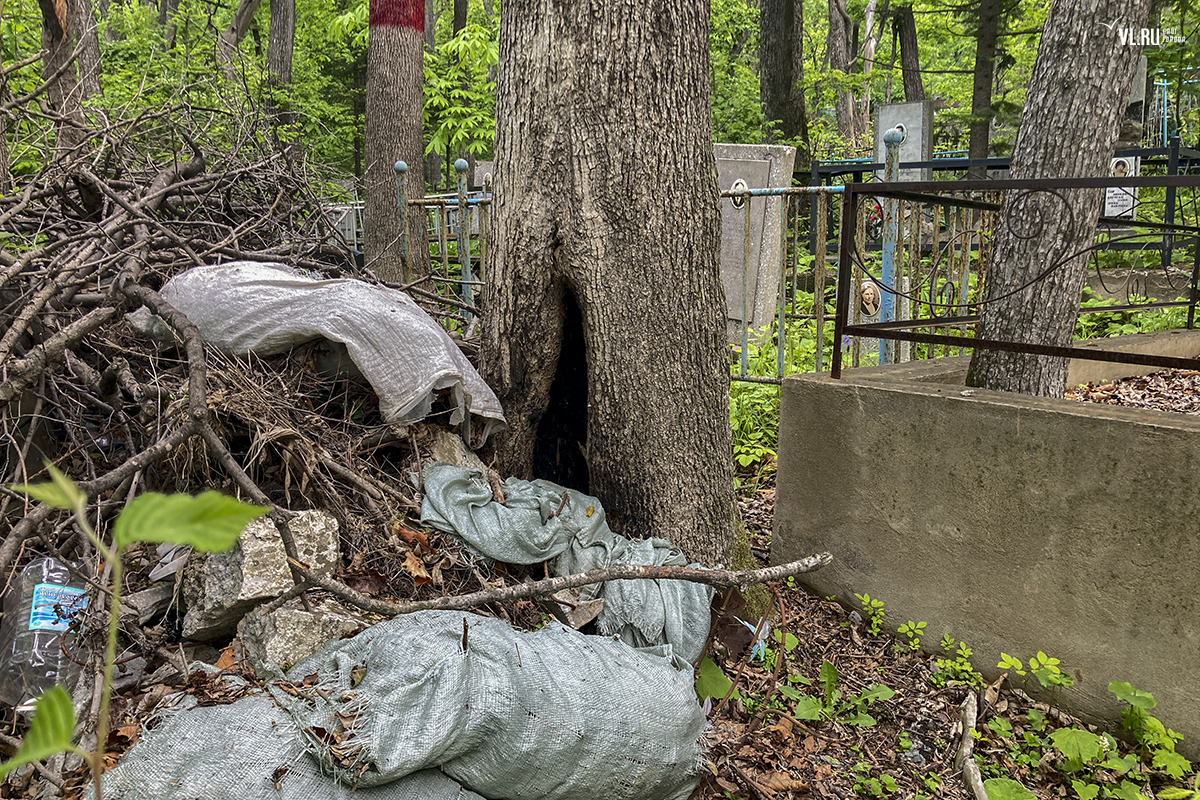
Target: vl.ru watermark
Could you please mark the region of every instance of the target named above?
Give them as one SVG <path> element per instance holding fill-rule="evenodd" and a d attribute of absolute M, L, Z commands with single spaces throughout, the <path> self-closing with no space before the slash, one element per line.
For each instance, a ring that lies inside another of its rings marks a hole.
<path fill-rule="evenodd" d="M 1120 20 L 1109 23 L 1099 23 L 1111 31 L 1115 29 L 1118 35 L 1119 41 L 1122 46 L 1161 46 L 1166 44 L 1183 43 L 1185 39 L 1177 28 L 1134 28 L 1116 27 Z"/>

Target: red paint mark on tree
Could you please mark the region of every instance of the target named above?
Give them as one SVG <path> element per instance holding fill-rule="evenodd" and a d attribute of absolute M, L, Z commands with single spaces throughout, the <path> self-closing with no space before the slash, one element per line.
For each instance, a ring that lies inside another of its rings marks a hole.
<path fill-rule="evenodd" d="M 423 0 L 370 0 L 369 13 L 369 27 L 396 27 L 407 28 L 423 32 L 425 20 Z"/>

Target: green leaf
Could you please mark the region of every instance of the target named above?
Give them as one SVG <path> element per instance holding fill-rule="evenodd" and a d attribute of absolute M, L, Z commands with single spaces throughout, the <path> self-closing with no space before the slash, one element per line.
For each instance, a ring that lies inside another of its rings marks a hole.
<path fill-rule="evenodd" d="M 862 693 L 861 700 L 868 703 L 878 700 L 890 700 L 896 693 L 884 684 L 874 684 Z"/>
<path fill-rule="evenodd" d="M 168 542 L 190 545 L 200 551 L 219 552 L 229 549 L 235 542 L 248 523 L 266 513 L 268 508 L 250 505 L 211 490 L 194 497 L 184 494 L 167 495 L 151 492 L 138 496 L 119 514 L 113 529 L 114 544 L 120 549 L 134 542 Z"/>
<path fill-rule="evenodd" d="M 1036 800 L 1035 795 L 1018 782 L 1007 778 L 992 778 L 984 781 L 984 788 L 989 800 Z"/>
<path fill-rule="evenodd" d="M 724 698 L 732 686 L 732 682 L 715 662 L 710 657 L 706 657 L 701 661 L 699 675 L 696 682 L 696 693 L 701 699 L 712 697 L 719 700 Z"/>
<path fill-rule="evenodd" d="M 838 682 L 840 674 L 836 667 L 830 661 L 826 660 L 822 663 L 820 671 L 819 679 L 825 695 L 826 704 L 830 703 Z"/>
<path fill-rule="evenodd" d="M 13 491 L 21 492 L 49 506 L 70 510 L 76 509 L 84 504 L 86 497 L 68 477 L 47 460 L 44 464 L 51 477 L 52 482 L 29 485 L 15 485 L 11 487 Z"/>
<path fill-rule="evenodd" d="M 1070 760 L 1080 764 L 1098 759 L 1102 753 L 1101 739 L 1099 735 L 1078 728 L 1062 728 L 1051 733 L 1049 737 L 1053 744 L 1058 749 Z"/>
<path fill-rule="evenodd" d="M 989 729 L 993 734 L 1002 738 L 1007 738 L 1012 735 L 1013 729 L 1010 723 L 1005 718 L 996 716 L 992 718 L 986 723 Z"/>
<path fill-rule="evenodd" d="M 1160 749 L 1155 752 L 1152 763 L 1154 767 L 1162 769 L 1168 773 L 1173 779 L 1179 780 L 1187 773 L 1191 771 L 1191 764 L 1189 760 L 1175 752 L 1165 749 Z"/>
<path fill-rule="evenodd" d="M 867 727 L 872 726 L 876 724 L 876 719 L 865 711 L 859 710 L 854 713 L 840 718 L 840 721 L 846 724 Z"/>
<path fill-rule="evenodd" d="M 1104 768 L 1113 770 L 1122 776 L 1138 764 L 1138 757 L 1132 753 L 1123 757 L 1109 756 L 1100 766 Z"/>
<path fill-rule="evenodd" d="M 785 634 L 784 643 L 784 647 L 787 653 L 793 652 L 799 644 L 799 642 L 796 636 L 789 632 Z"/>
<path fill-rule="evenodd" d="M 1141 793 L 1139 785 L 1127 780 L 1122 780 L 1119 786 L 1109 786 L 1107 790 L 1108 796 L 1119 798 L 1122 800 L 1145 800 L 1146 796 Z"/>
<path fill-rule="evenodd" d="M 21 746 L 11 760 L 0 765 L 0 780 L 13 769 L 21 765 L 49 757 L 70 748 L 76 721 L 74 706 L 66 690 L 57 684 L 38 698 L 35 711 L 28 731 Z"/>
<path fill-rule="evenodd" d="M 803 696 L 797 701 L 795 709 L 795 716 L 799 719 L 811 721 L 821 720 L 824 715 L 824 707 L 818 698 L 807 696 Z"/>
<path fill-rule="evenodd" d="M 1187 800 L 1195 795 L 1196 791 L 1184 789 L 1179 787 L 1167 787 L 1158 791 L 1156 795 L 1160 800 Z"/>
<path fill-rule="evenodd" d="M 1108 691 L 1124 701 L 1135 707 L 1147 710 L 1156 708 L 1157 702 L 1150 692 L 1137 689 L 1130 683 L 1119 681 L 1112 681 L 1108 686 Z"/>
<path fill-rule="evenodd" d="M 1072 780 L 1071 785 L 1080 800 L 1095 800 L 1101 788 L 1098 785 L 1076 780 Z"/>
<path fill-rule="evenodd" d="M 798 701 L 804 696 L 800 691 L 792 687 L 785 685 L 780 685 L 778 688 L 779 693 L 791 701 Z"/>

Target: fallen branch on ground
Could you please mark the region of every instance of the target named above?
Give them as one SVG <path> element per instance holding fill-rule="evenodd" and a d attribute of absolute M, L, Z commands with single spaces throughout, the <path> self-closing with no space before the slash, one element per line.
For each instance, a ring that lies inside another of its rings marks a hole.
<path fill-rule="evenodd" d="M 962 705 L 962 711 L 961 720 L 963 729 L 955 761 L 955 768 L 961 770 L 964 782 L 969 786 L 977 800 L 989 800 L 982 782 L 980 770 L 972 757 L 972 753 L 975 740 L 974 736 L 977 714 L 977 701 L 973 690 L 967 696 Z"/>
<path fill-rule="evenodd" d="M 686 567 L 619 564 L 583 573 L 546 579 L 531 583 L 427 600 L 395 603 L 373 599 L 351 589 L 338 581 L 313 573 L 291 559 L 291 566 L 303 575 L 304 582 L 260 609 L 260 615 L 270 613 L 307 588 L 319 587 L 366 611 L 387 615 L 396 615 L 425 610 L 464 610 L 488 603 L 518 600 L 536 596 L 550 595 L 562 590 L 615 580 L 658 579 L 691 581 L 719 587 L 737 586 L 742 592 L 750 585 L 769 582 L 817 570 L 832 562 L 832 555 L 826 552 L 785 564 L 753 570 L 709 570 Z"/>

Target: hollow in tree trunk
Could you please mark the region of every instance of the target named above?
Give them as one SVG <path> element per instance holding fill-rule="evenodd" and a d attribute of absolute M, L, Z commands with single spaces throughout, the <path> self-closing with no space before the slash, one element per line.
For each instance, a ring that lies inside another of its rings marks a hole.
<path fill-rule="evenodd" d="M 731 460 L 724 299 L 718 272 L 719 210 L 709 111 L 708 0 L 669 0 L 591 5 L 558 0 L 506 0 L 501 15 L 496 154 L 494 256 L 486 291 L 482 372 L 504 405 L 510 428 L 494 447 L 499 466 L 511 474 L 551 478 L 598 495 L 614 527 L 627 535 L 668 537 L 693 559 L 710 564 L 724 559 L 731 537 L 735 509 Z"/>

